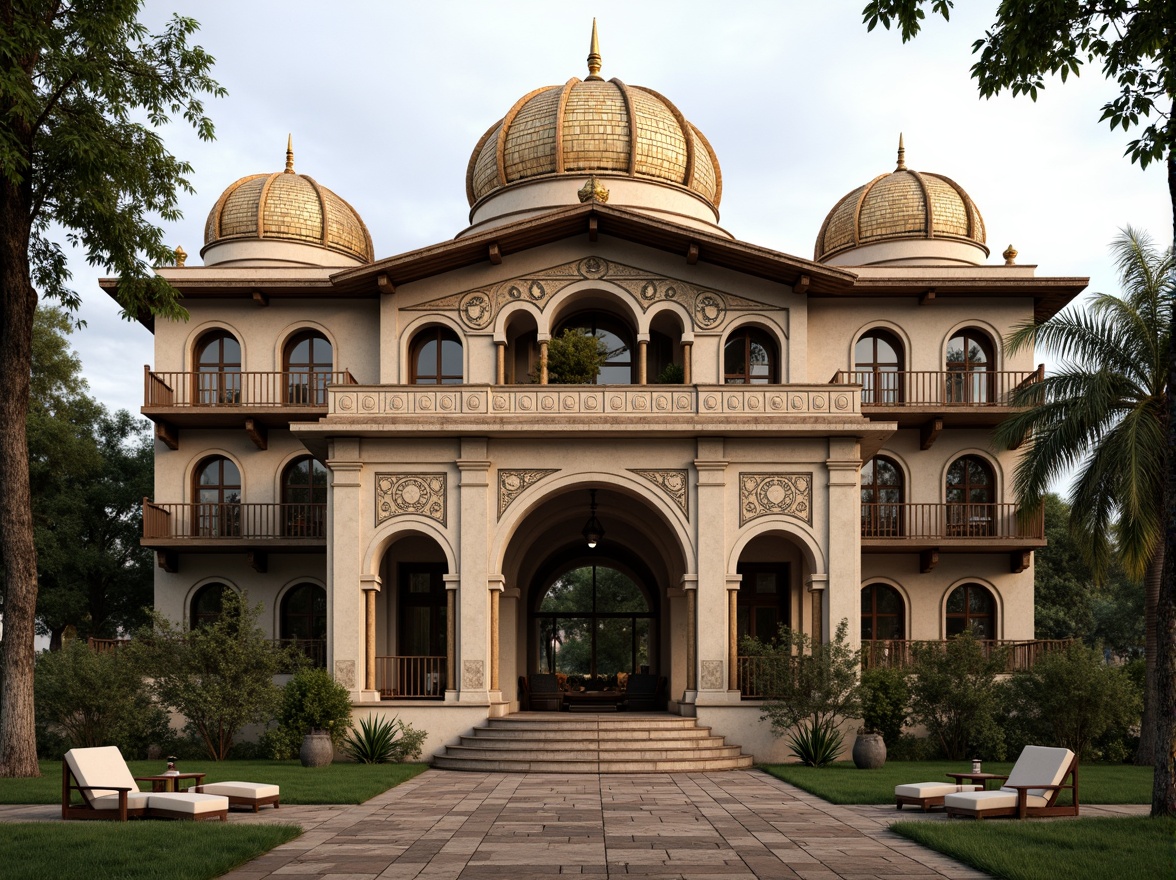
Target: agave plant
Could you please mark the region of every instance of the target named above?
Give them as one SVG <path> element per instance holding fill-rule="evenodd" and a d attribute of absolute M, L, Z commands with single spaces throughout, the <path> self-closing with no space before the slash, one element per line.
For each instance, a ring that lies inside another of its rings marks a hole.
<path fill-rule="evenodd" d="M 799 759 L 802 764 L 815 767 L 823 767 L 833 763 L 841 752 L 844 739 L 843 734 L 830 722 L 821 722 L 814 720 L 806 720 L 800 724 L 798 729 L 789 735 L 788 741 L 792 754 Z"/>
<path fill-rule="evenodd" d="M 396 739 L 400 723 L 397 718 L 390 719 L 369 717 L 360 719 L 358 728 L 352 727 L 340 747 L 345 753 L 359 763 L 372 764 L 379 764 L 388 762 L 392 754 L 396 749 Z"/>

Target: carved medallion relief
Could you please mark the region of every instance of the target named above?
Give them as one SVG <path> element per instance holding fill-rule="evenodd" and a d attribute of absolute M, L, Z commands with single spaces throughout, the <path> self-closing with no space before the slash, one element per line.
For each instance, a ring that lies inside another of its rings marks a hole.
<path fill-rule="evenodd" d="M 812 501 L 811 497 L 812 475 L 799 473 L 739 473 L 740 497 L 740 526 L 761 516 L 780 514 L 800 519 L 808 524 L 812 523 Z"/>
<path fill-rule="evenodd" d="M 633 473 L 652 483 L 668 495 L 685 515 L 689 518 L 688 501 L 688 471 L 676 469 L 628 469 Z"/>
<path fill-rule="evenodd" d="M 446 526 L 447 475 L 443 473 L 399 474 L 376 473 L 376 524 L 395 516 L 413 514 L 429 517 Z"/>
<path fill-rule="evenodd" d="M 500 519 L 512 502 L 525 490 L 553 473 L 557 473 L 559 469 L 499 469 L 498 474 L 498 518 Z"/>

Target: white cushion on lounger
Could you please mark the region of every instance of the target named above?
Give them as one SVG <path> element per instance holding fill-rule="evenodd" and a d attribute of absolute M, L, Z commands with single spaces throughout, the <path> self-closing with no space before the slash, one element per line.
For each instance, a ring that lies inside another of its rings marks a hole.
<path fill-rule="evenodd" d="M 162 810 L 174 813 L 182 813 L 192 815 L 200 815 L 210 812 L 223 811 L 228 809 L 228 801 L 226 797 L 216 795 L 189 793 L 153 793 L 148 795 L 148 810 Z"/>
<path fill-rule="evenodd" d="M 938 797 L 963 792 L 971 792 L 981 790 L 980 785 L 933 782 L 924 782 L 913 784 L 905 784 L 896 786 L 894 792 L 897 797 L 922 798 Z"/>
<path fill-rule="evenodd" d="M 129 788 L 131 795 L 139 791 L 138 783 L 134 779 L 118 748 L 114 746 L 103 747 L 81 748 L 68 750 L 64 757 L 79 786 L 94 786 L 107 785 L 119 788 Z M 96 807 L 95 801 L 107 795 L 116 795 L 114 808 L 117 809 L 117 791 L 100 789 L 95 791 L 83 791 L 82 795 L 92 807 Z M 111 808 L 104 805 L 104 809 Z"/>
<path fill-rule="evenodd" d="M 996 791 L 979 791 L 968 793 L 946 795 L 944 803 L 945 808 L 955 808 L 978 812 L 983 812 L 989 810 L 1015 808 L 1017 803 L 1017 791 L 1001 789 Z M 1030 807 L 1045 807 L 1048 803 L 1048 798 L 1031 794 L 1027 796 L 1026 804 Z"/>
<path fill-rule="evenodd" d="M 237 781 L 228 781 L 205 784 L 200 789 L 206 794 L 253 799 L 258 799 L 277 796 L 281 793 L 278 785 L 253 783 Z"/>
<path fill-rule="evenodd" d="M 117 810 L 119 806 L 119 797 L 117 793 L 91 798 L 89 803 L 92 808 L 98 810 Z M 127 796 L 127 806 L 128 810 L 142 809 L 148 807 L 148 793 L 130 792 Z"/>

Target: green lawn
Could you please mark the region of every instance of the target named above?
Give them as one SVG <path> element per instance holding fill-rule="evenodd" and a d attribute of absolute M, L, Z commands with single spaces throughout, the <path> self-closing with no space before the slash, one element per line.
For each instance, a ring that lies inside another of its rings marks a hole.
<path fill-rule="evenodd" d="M 881 770 L 859 770 L 850 762 L 840 762 L 825 768 L 815 768 L 794 764 L 763 765 L 762 769 L 786 781 L 835 804 L 894 804 L 894 786 L 901 784 L 931 781 L 951 781 L 945 774 L 949 772 L 966 772 L 971 766 L 966 762 L 906 762 L 888 761 Z M 1150 804 L 1153 773 L 1152 768 L 1126 765 L 1091 764 L 1079 766 L 1078 774 L 1080 803 L 1099 804 Z M 1012 767 L 1011 763 L 984 762 L 984 771 L 1007 775 Z M 1064 792 L 1060 803 L 1069 803 L 1069 792 Z"/>
<path fill-rule="evenodd" d="M 1117 880 L 1176 876 L 1176 819 L 1124 818 L 1083 818 L 1061 821 L 1010 821 L 898 822 L 891 829 L 910 839 L 1005 880 L 1055 880 L 1060 877 L 1087 880 Z"/>
<path fill-rule="evenodd" d="M 57 880 L 66 876 L 96 880 L 151 880 L 165 876 L 172 880 L 210 880 L 300 835 L 301 831 L 296 825 L 236 825 L 213 822 L 104 822 L 18 823 L 0 825 L 0 863 L 5 880 Z"/>
<path fill-rule="evenodd" d="M 279 784 L 282 804 L 359 804 L 427 769 L 426 764 L 397 764 L 367 765 L 351 763 L 336 763 L 320 768 L 303 768 L 298 761 L 245 760 L 220 762 L 190 760 L 178 764 L 182 772 L 206 772 L 205 782 L 236 780 Z M 59 804 L 61 797 L 61 761 L 41 761 L 42 777 L 35 779 L 0 779 L 0 804 Z M 162 761 L 132 761 L 127 763 L 135 777 L 159 774 L 164 769 Z M 141 783 L 142 787 L 149 790 L 149 783 Z"/>

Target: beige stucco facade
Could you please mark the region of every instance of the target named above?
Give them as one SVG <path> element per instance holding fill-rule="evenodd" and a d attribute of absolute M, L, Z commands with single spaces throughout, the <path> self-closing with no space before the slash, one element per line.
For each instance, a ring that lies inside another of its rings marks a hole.
<path fill-rule="evenodd" d="M 485 717 L 521 711 L 519 677 L 559 669 L 561 625 L 542 602 L 552 584 L 571 571 L 605 568 L 622 573 L 641 596 L 623 615 L 634 645 L 628 667 L 585 670 L 606 674 L 646 670 L 665 677 L 667 711 L 695 715 L 763 761 L 783 757 L 741 675 L 738 640 L 768 620 L 825 640 L 844 619 L 854 644 L 943 639 L 965 626 L 992 640 L 1033 639 L 1033 552 L 1041 530 L 1017 520 L 1011 481 L 1018 452 L 994 448 L 991 429 L 1009 410 L 1008 393 L 1039 375 L 1031 350 L 1008 355 L 1000 342 L 1016 325 L 1049 315 L 1084 287 L 1084 279 L 1037 277 L 1033 267 L 985 262 L 984 230 L 971 199 L 922 183 L 929 200 L 957 198 L 973 225 L 939 231 L 926 205 L 871 203 L 875 227 L 841 205 L 821 233 L 840 236 L 836 255 L 810 259 L 735 240 L 718 225 L 718 158 L 697 151 L 656 171 L 608 165 L 573 172 L 559 155 L 547 165 L 511 164 L 510 139 L 503 134 L 494 178 L 495 145 L 485 139 L 474 148 L 470 225 L 437 246 L 369 261 L 331 247 L 330 218 L 350 206 L 308 191 L 307 230 L 270 234 L 263 191 L 253 209 L 259 233 L 217 241 L 223 197 L 210 217 L 204 265 L 159 270 L 185 295 L 188 323 L 155 322 L 156 362 L 147 370 L 145 412 L 157 425 L 155 496 L 149 504 L 144 543 L 157 552 L 156 609 L 194 626 L 213 584 L 248 593 L 275 639 L 322 643 L 319 659 L 351 692 L 359 715 L 390 704 L 401 718 L 430 731 L 429 750 L 439 750 Z M 559 385 L 545 381 L 549 341 L 565 327 L 605 328 L 620 344 L 609 384 Z M 711 149 L 674 107 L 650 110 L 620 86 L 607 93 L 608 113 L 656 112 L 680 125 L 679 141 Z M 897 349 L 895 364 L 862 361 L 863 339 Z M 880 455 L 894 483 L 862 482 L 861 472 Z M 583 534 L 591 503 L 605 536 L 590 550 Z M 593 608 L 582 615 L 597 631 L 615 625 Z M 953 363 L 962 338 L 981 362 Z M 863 612 L 863 599 L 876 593 L 890 610 Z M 901 225 L 921 209 L 929 216 L 923 231 Z M 542 133 L 546 111 L 540 106 L 525 118 Z M 682 371 L 667 385 L 654 380 L 671 363 Z M 694 162 L 714 164 L 700 184 Z M 628 141 L 618 155 L 646 156 Z"/>

